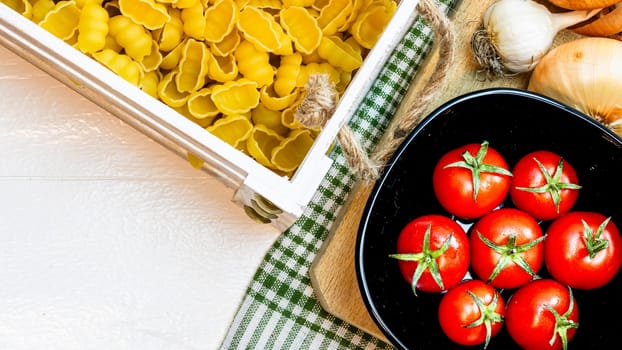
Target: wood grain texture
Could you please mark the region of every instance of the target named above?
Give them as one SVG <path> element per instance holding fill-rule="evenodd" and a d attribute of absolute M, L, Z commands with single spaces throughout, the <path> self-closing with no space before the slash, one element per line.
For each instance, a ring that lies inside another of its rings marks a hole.
<path fill-rule="evenodd" d="M 383 340 L 387 340 L 368 313 L 361 296 L 356 277 L 354 260 L 357 231 L 367 200 L 374 184 L 357 183 L 354 188 L 340 216 L 334 225 L 328 238 L 318 254 L 310 271 L 310 276 L 315 292 L 323 307 L 333 315 L 354 325 Z M 526 89 L 530 75 L 524 74 L 492 81 L 482 80 L 477 73 L 479 68 L 472 55 L 470 44 L 470 36 L 481 24 L 481 19 L 486 9 L 495 0 L 481 0 L 479 1 L 462 1 L 449 16 L 453 24 L 456 36 L 455 47 L 456 54 L 447 77 L 445 88 L 437 92 L 432 100 L 422 112 L 423 117 L 451 99 L 472 91 L 495 87 L 506 87 Z M 433 50 L 419 71 L 393 120 L 399 118 L 411 100 L 417 98 L 424 87 L 428 78 L 435 68 L 437 60 L 449 58 L 438 56 L 437 51 Z M 574 37 L 572 33 L 561 33 L 556 40 L 556 44 Z"/>

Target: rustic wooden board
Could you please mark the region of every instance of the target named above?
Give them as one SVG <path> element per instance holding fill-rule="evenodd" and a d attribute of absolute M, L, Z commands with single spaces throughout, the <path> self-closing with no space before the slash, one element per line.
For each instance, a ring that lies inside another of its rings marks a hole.
<path fill-rule="evenodd" d="M 355 273 L 354 252 L 358 227 L 366 203 L 374 184 L 357 183 L 353 190 L 343 211 L 334 225 L 329 236 L 317 256 L 310 271 L 310 275 L 314 290 L 323 307 L 333 315 L 354 325 L 383 340 L 387 340 L 369 315 L 361 297 Z M 492 81 L 479 79 L 476 73 L 478 69 L 470 47 L 470 34 L 480 26 L 482 16 L 486 8 L 495 0 L 481 0 L 477 1 L 462 1 L 453 13 L 449 15 L 456 33 L 456 56 L 447 77 L 447 85 L 437 93 L 421 115 L 426 115 L 446 101 L 468 92 L 493 87 L 509 87 L 526 89 L 529 77 L 527 74 Z M 398 118 L 409 99 L 417 98 L 424 86 L 438 59 L 442 59 L 433 51 L 418 73 L 394 119 Z M 573 33 L 563 33 L 556 39 L 556 43 L 572 37 Z"/>

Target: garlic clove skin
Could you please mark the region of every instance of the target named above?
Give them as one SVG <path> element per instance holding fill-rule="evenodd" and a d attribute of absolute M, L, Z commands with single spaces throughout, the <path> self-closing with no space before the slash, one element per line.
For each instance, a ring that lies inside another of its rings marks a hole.
<path fill-rule="evenodd" d="M 519 73 L 531 71 L 552 45 L 554 37 L 557 33 L 551 14 L 545 6 L 530 0 L 503 0 L 493 3 L 486 11 L 484 17 L 484 28 L 488 34 L 492 44 L 496 50 L 501 64 L 509 71 L 513 73 Z"/>

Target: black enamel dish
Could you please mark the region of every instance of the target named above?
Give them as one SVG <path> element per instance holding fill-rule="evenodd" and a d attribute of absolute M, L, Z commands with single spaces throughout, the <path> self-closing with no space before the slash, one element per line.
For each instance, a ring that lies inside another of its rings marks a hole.
<path fill-rule="evenodd" d="M 378 326 L 390 341 L 399 349 L 445 350 L 465 348 L 453 343 L 443 334 L 437 320 L 437 307 L 441 295 L 420 292 L 416 298 L 400 273 L 396 260 L 387 256 L 395 252 L 397 236 L 404 225 L 417 216 L 434 213 L 448 215 L 436 201 L 432 188 L 432 169 L 442 154 L 463 144 L 487 141 L 504 155 L 510 167 L 524 154 L 539 149 L 548 149 L 561 155 L 573 165 L 577 171 L 582 189 L 574 209 L 596 211 L 611 217 L 613 222 L 622 230 L 622 139 L 585 115 L 545 97 L 522 90 L 495 88 L 470 93 L 448 102 L 429 115 L 408 137 L 393 156 L 373 190 L 365 208 L 359 228 L 356 246 L 356 273 L 365 305 Z M 622 326 L 622 270 L 606 287 L 590 291 L 574 291 L 579 308 L 580 326 L 568 349 L 595 350 L 619 348 L 619 336 Z M 518 349 L 504 329 L 488 345 L 489 350 L 501 349 L 505 350 Z M 511 291 L 507 290 L 501 293 L 507 301 Z M 546 276 L 544 267 L 540 274 Z M 504 206 L 512 206 L 507 200 Z"/>

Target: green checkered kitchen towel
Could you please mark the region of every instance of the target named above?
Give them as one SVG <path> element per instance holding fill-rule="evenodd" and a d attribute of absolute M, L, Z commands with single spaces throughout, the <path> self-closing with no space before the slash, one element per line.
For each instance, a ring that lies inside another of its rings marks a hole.
<path fill-rule="evenodd" d="M 285 232 L 280 236 L 264 258 L 249 287 L 239 309 L 221 346 L 221 350 L 240 349 L 392 349 L 390 345 L 335 317 L 323 310 L 313 292 L 308 271 L 318 251 L 329 233 L 330 228 L 354 183 L 355 179 L 340 148 L 336 146 L 331 155 L 334 163 L 302 216 Z M 405 94 L 419 66 L 430 49 L 433 35 L 432 29 L 419 17 L 394 52 L 348 125 L 360 140 L 364 149 L 371 150 L 378 141 Z M 457 0 L 441 0 L 439 4 L 444 11 L 449 11 Z"/>

